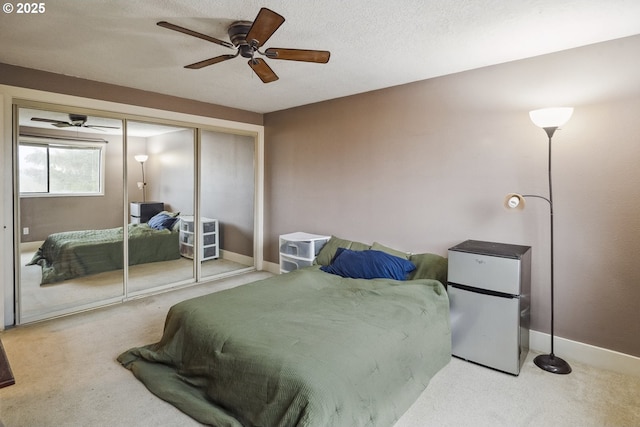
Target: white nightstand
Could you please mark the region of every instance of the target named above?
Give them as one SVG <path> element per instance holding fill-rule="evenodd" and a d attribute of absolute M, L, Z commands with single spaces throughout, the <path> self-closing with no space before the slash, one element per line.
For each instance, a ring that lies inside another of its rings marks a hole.
<path fill-rule="evenodd" d="M 319 235 L 302 232 L 297 232 L 288 234 L 281 235 L 279 239 L 279 249 L 280 273 L 286 273 L 304 267 L 312 265 L 313 261 L 324 244 L 329 240 L 331 236 Z"/>
<path fill-rule="evenodd" d="M 218 220 L 204 217 L 201 217 L 201 224 L 202 232 L 200 235 L 200 245 L 202 246 L 201 257 L 201 261 L 219 258 L 219 243 Z M 179 238 L 180 246 L 180 254 L 184 257 L 193 259 L 194 255 L 194 248 L 195 238 L 194 234 L 195 228 L 193 216 L 180 216 L 180 234 Z"/>

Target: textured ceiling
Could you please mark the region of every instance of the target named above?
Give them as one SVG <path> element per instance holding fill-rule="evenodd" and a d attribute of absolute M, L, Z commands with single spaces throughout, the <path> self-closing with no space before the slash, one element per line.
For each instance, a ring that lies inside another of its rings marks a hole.
<path fill-rule="evenodd" d="M 340 0 L 298 1 L 284 0 L 181 0 L 55 0 L 46 2 L 43 14 L 0 13 L 0 62 L 182 97 L 262 113 L 273 111 L 562 50 L 633 35 L 640 34 L 640 0 L 356 0 L 347 2 Z M 159 27 L 155 23 L 164 20 L 227 41 L 226 28 L 234 20 L 253 20 L 262 6 L 282 14 L 287 20 L 264 46 L 330 50 L 332 59 L 326 65 L 288 61 L 266 60 L 281 79 L 265 85 L 253 74 L 245 59 L 240 57 L 198 70 L 183 69 L 185 65 L 233 51 L 215 44 Z"/>

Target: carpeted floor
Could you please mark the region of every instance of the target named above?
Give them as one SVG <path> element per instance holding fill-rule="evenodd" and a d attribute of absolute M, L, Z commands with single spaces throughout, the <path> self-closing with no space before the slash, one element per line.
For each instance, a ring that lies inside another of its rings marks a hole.
<path fill-rule="evenodd" d="M 153 395 L 114 359 L 122 352 L 131 347 L 154 342 L 160 338 L 165 316 L 169 307 L 178 301 L 235 286 L 270 276 L 264 272 L 256 272 L 179 290 L 89 312 L 6 330 L 0 334 L 17 384 L 0 389 L 0 424 L 8 427 L 89 426 L 196 426 L 200 424 Z M 520 375 L 515 377 L 459 360 L 455 358 L 433 378 L 429 386 L 405 415 L 397 422 L 396 427 L 465 426 L 640 426 L 640 379 L 600 370 L 571 361 L 574 372 L 566 376 L 555 375 L 539 370 L 532 362 L 534 354 L 530 354 Z"/>

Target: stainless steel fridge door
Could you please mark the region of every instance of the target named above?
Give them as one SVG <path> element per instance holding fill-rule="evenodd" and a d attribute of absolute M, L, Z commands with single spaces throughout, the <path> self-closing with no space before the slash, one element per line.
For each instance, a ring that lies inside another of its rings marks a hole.
<path fill-rule="evenodd" d="M 513 374 L 518 376 L 520 369 L 519 319 L 519 298 L 500 297 L 461 289 L 450 284 L 448 290 L 450 301 L 450 310 L 452 334 L 452 351 L 453 355 L 482 365 Z"/>
<path fill-rule="evenodd" d="M 518 259 L 506 258 L 454 251 L 449 251 L 448 257 L 449 269 L 448 281 L 454 283 L 471 286 L 508 294 L 517 295 L 521 293 L 520 285 L 521 281 L 521 266 Z"/>

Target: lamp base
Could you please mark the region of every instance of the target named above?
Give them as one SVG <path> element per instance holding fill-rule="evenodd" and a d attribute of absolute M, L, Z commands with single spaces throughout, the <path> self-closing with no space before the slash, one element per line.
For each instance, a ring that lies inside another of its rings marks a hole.
<path fill-rule="evenodd" d="M 572 370 L 569 364 L 563 359 L 558 357 L 553 354 L 546 354 L 544 355 L 539 355 L 534 358 L 535 365 L 544 370 L 552 373 L 559 374 L 569 374 Z"/>

